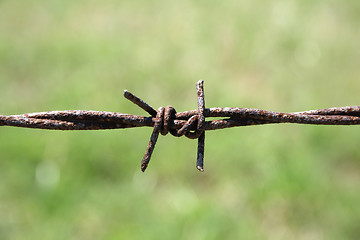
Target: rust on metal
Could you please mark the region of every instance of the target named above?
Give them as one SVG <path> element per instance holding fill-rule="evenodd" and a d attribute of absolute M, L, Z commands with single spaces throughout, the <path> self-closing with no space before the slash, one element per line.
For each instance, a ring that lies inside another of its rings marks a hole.
<path fill-rule="evenodd" d="M 165 135 L 169 133 L 176 137 L 186 136 L 191 139 L 198 139 L 198 147 L 196 167 L 199 171 L 204 171 L 204 153 L 205 131 L 234 127 L 280 123 L 314 124 L 319 125 L 360 125 L 360 106 L 349 106 L 289 113 L 276 112 L 264 110 L 244 108 L 205 108 L 203 80 L 199 80 L 197 84 L 198 109 L 192 111 L 178 112 L 171 106 L 161 107 L 157 111 L 145 102 L 125 89 L 123 96 L 150 114 L 150 116 L 142 116 L 112 112 L 98 111 L 73 110 L 63 111 L 54 111 L 5 116 L 0 114 L 0 126 L 7 126 L 44 129 L 61 130 L 87 130 L 116 129 L 140 127 L 153 127 L 153 131 L 151 135 L 150 140 L 143 158 L 141 162 L 141 170 L 145 171 L 148 165 L 156 143 L 158 138 L 159 134 Z M 224 119 L 206 121 L 206 118 L 220 117 Z"/>

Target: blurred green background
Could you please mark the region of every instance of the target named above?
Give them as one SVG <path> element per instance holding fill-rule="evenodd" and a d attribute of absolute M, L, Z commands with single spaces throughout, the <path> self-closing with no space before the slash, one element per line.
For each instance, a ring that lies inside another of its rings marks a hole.
<path fill-rule="evenodd" d="M 122 89 L 127 89 L 145 100 L 155 108 L 172 104 L 179 112 L 196 108 L 196 81 L 205 79 L 206 107 L 245 107 L 287 112 L 360 104 L 360 1 L 321 0 L 309 1 L 292 0 L 258 1 L 245 0 L 199 1 L 62 0 L 0 0 L 0 114 L 8 114 L 71 109 L 99 110 L 146 115 L 143 111 L 122 97 Z M 205 152 L 205 173 L 200 173 L 195 168 L 197 141 L 160 135 L 149 169 L 144 174 L 140 170 L 140 163 L 152 130 L 147 128 L 105 131 L 64 132 L 0 127 L 0 239 L 277 239 L 358 239 L 360 235 L 360 129 L 355 126 L 311 126 L 283 124 L 227 129 L 207 133 Z"/>

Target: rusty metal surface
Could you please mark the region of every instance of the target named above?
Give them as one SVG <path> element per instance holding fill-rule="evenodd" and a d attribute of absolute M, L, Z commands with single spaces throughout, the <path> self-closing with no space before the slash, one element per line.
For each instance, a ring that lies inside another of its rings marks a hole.
<path fill-rule="evenodd" d="M 204 162 L 203 164 L 204 155 L 205 131 L 234 127 L 266 124 L 283 123 L 311 124 L 322 125 L 356 125 L 360 124 L 360 106 L 349 106 L 299 112 L 287 113 L 275 112 L 264 110 L 244 108 L 205 108 L 203 80 L 199 80 L 197 85 L 198 109 L 190 111 L 181 112 L 177 113 L 173 106 L 161 107 L 157 111 L 145 102 L 125 89 L 123 96 L 150 114 L 150 117 L 112 112 L 76 110 L 42 112 L 8 116 L 0 115 L 0 126 L 7 126 L 59 130 L 88 130 L 115 129 L 139 127 L 153 127 L 153 131 L 143 159 L 141 162 L 141 170 L 145 171 L 149 163 L 153 151 L 158 138 L 159 134 L 165 135 L 169 133 L 176 137 L 185 136 L 191 139 L 198 139 L 198 149 L 196 167 L 199 171 L 204 171 Z M 222 117 L 225 119 L 205 121 L 211 117 Z"/>

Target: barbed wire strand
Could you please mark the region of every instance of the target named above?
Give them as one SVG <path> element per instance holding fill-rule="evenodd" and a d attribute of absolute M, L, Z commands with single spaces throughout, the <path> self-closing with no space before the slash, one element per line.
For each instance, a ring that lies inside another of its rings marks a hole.
<path fill-rule="evenodd" d="M 0 115 L 0 126 L 7 126 L 44 129 L 59 130 L 86 130 L 117 129 L 139 127 L 153 127 L 153 131 L 151 135 L 150 140 L 141 163 L 141 170 L 145 172 L 150 160 L 160 132 L 163 136 L 169 133 L 176 137 L 186 136 L 191 139 L 198 139 L 198 145 L 196 167 L 199 171 L 204 171 L 204 153 L 205 131 L 221 129 L 242 126 L 261 125 L 265 124 L 284 123 L 310 124 L 321 125 L 360 125 L 360 106 L 355 106 L 339 107 L 323 109 L 289 113 L 276 112 L 264 110 L 245 108 L 205 108 L 203 80 L 199 80 L 197 85 L 198 109 L 190 111 L 180 112 L 178 114 L 172 106 L 160 107 L 157 111 L 145 102 L 126 90 L 124 90 L 124 97 L 132 102 L 150 114 L 150 116 L 142 116 L 113 112 L 97 111 L 75 110 L 42 112 L 17 115 Z M 221 119 L 206 121 L 209 117 L 221 117 Z"/>

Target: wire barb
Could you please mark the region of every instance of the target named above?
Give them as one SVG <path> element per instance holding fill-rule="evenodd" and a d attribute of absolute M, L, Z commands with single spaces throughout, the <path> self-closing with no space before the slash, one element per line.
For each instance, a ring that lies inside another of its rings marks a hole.
<path fill-rule="evenodd" d="M 204 89 L 203 88 L 203 80 L 199 80 L 197 84 L 198 107 L 198 123 L 197 130 L 200 135 L 198 138 L 198 143 L 197 160 L 196 167 L 199 171 L 203 172 L 204 170 L 204 154 L 205 136 L 205 132 L 203 129 L 205 121 L 204 113 L 205 109 Z"/>
<path fill-rule="evenodd" d="M 314 124 L 319 125 L 360 125 L 360 106 L 352 106 L 331 108 L 290 113 L 275 112 L 264 110 L 244 108 L 205 108 L 204 89 L 203 85 L 204 81 L 200 80 L 197 84 L 198 109 L 190 111 L 178 112 L 171 106 L 161 107 L 157 111 L 145 102 L 125 89 L 123 96 L 150 114 L 150 117 L 112 112 L 76 110 L 42 112 L 8 116 L 0 115 L 0 126 L 7 126 L 44 129 L 59 130 L 84 130 L 117 129 L 139 127 L 153 127 L 153 131 L 151 135 L 150 140 L 141 163 L 141 170 L 145 171 L 149 163 L 158 138 L 159 134 L 165 135 L 169 133 L 176 137 L 186 136 L 191 139 L 198 139 L 196 168 L 200 171 L 204 171 L 204 153 L 205 131 L 234 127 L 280 123 Z M 211 117 L 220 117 L 224 119 L 207 121 L 205 120 Z"/>

